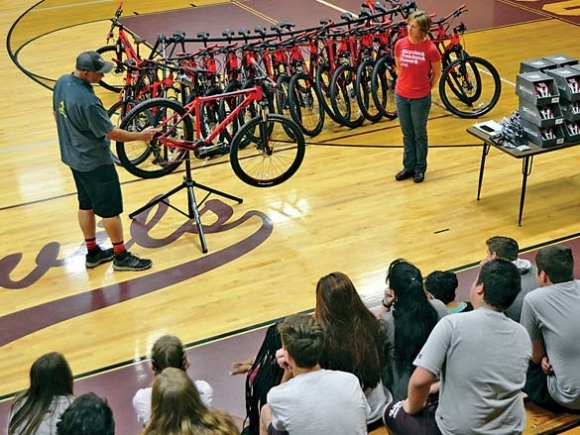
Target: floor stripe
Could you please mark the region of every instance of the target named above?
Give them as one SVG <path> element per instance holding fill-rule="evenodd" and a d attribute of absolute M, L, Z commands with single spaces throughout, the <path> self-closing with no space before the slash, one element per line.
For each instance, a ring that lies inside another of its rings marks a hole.
<path fill-rule="evenodd" d="M 243 9 L 260 18 L 271 23 L 272 24 L 277 24 L 278 21 L 277 21 L 270 17 L 248 6 L 237 1 L 233 1 L 233 4 Z"/>
<path fill-rule="evenodd" d="M 0 154 L 5 154 L 11 152 L 19 151 L 24 150 L 35 148 L 44 147 L 44 146 L 56 144 L 58 142 L 55 140 L 48 140 L 50 141 L 45 141 L 29 144 L 20 145 L 3 149 L 0 149 Z"/>
<path fill-rule="evenodd" d="M 72 4 L 67 5 L 50 7 L 40 8 L 35 8 L 30 11 L 31 12 L 40 12 L 50 10 L 60 9 L 72 7 L 85 6 L 89 4 L 100 3 L 105 3 L 111 1 L 109 0 L 94 0 L 94 1 Z"/>
<path fill-rule="evenodd" d="M 323 5 L 336 10 L 340 12 L 353 14 L 353 16 L 358 18 L 358 14 L 356 14 L 352 12 L 335 5 L 324 0 L 314 0 L 317 2 Z"/>

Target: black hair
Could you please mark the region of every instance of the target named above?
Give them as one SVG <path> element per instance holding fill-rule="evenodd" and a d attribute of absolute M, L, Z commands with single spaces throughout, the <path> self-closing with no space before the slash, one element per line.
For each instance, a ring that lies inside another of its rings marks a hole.
<path fill-rule="evenodd" d="M 536 256 L 536 262 L 538 274 L 543 271 L 547 274 L 551 283 L 558 283 L 570 281 L 574 280 L 574 262 L 572 250 L 570 248 L 560 245 L 553 245 L 540 249 Z"/>
<path fill-rule="evenodd" d="M 434 298 L 438 299 L 444 303 L 447 304 L 455 300 L 458 283 L 457 277 L 455 273 L 451 271 L 440 271 L 436 270 L 428 275 L 425 280 L 425 288 Z"/>
<path fill-rule="evenodd" d="M 61 419 L 57 425 L 57 435 L 114 435 L 115 431 L 115 424 L 112 411 L 106 401 L 93 393 L 87 393 L 76 398 L 73 402 L 62 415 Z"/>
<path fill-rule="evenodd" d="M 510 261 L 499 259 L 487 261 L 481 268 L 476 282 L 477 286 L 483 284 L 484 290 L 483 298 L 486 303 L 502 311 L 509 307 L 514 301 L 521 289 L 521 278 L 517 267 Z"/>

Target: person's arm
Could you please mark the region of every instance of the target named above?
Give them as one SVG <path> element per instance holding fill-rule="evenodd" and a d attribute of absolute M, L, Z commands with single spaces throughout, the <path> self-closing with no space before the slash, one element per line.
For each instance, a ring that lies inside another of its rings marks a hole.
<path fill-rule="evenodd" d="M 117 128 L 114 128 L 105 135 L 108 139 L 120 142 L 127 142 L 139 140 L 147 141 L 151 141 L 158 130 L 150 126 L 141 131 L 137 132 L 133 132 Z"/>
<path fill-rule="evenodd" d="M 442 71 L 441 70 L 441 61 L 431 63 L 432 74 L 430 82 L 431 86 L 431 90 L 432 89 L 438 85 L 441 75 Z"/>
<path fill-rule="evenodd" d="M 421 367 L 416 367 L 409 381 L 408 390 L 408 397 L 403 402 L 403 408 L 407 414 L 413 415 L 422 410 L 428 398 L 431 386 L 436 378 L 435 374 Z"/>
<path fill-rule="evenodd" d="M 548 356 L 547 355 L 545 349 L 545 347 L 542 339 L 536 339 L 532 340 L 532 362 L 535 364 L 539 364 L 541 363 L 543 358 Z"/>

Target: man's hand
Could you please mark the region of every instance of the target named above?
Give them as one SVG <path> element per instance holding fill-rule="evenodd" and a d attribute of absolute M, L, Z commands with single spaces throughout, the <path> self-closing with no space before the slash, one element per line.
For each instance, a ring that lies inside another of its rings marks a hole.
<path fill-rule="evenodd" d="M 255 361 L 251 359 L 243 361 L 235 362 L 232 365 L 232 370 L 228 373 L 231 375 L 245 374 L 246 373 L 250 370 L 254 362 Z"/>
<path fill-rule="evenodd" d="M 149 126 L 140 132 L 141 136 L 142 135 L 141 139 L 148 142 L 152 141 L 156 133 L 157 133 L 161 130 L 159 128 L 155 128 L 151 126 Z"/>
<path fill-rule="evenodd" d="M 289 366 L 288 362 L 285 357 L 283 349 L 281 348 L 276 351 L 276 359 L 278 364 L 281 368 L 285 370 L 289 370 L 290 368 L 290 364 Z"/>

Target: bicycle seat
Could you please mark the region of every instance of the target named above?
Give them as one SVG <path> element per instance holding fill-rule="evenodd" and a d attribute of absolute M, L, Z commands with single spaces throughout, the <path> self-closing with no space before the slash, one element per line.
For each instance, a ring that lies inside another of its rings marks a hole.
<path fill-rule="evenodd" d="M 225 38 L 230 39 L 234 37 L 235 36 L 235 32 L 234 31 L 230 29 L 225 29 L 227 30 L 222 31 L 222 36 L 227 37 Z"/>
<path fill-rule="evenodd" d="M 246 37 L 250 36 L 251 32 L 250 30 L 244 27 L 239 30 L 238 29 L 238 34 L 244 37 Z"/>
<path fill-rule="evenodd" d="M 201 39 L 208 39 L 210 35 L 209 32 L 202 31 L 197 33 L 197 37 Z"/>
<path fill-rule="evenodd" d="M 386 6 L 381 3 L 377 1 L 374 5 L 375 8 L 380 11 L 386 14 L 390 12 L 389 11 Z"/>
<path fill-rule="evenodd" d="M 182 42 L 185 38 L 186 34 L 184 31 L 180 31 L 178 30 L 173 33 L 172 37 L 175 42 Z"/>
<path fill-rule="evenodd" d="M 265 27 L 261 26 L 256 26 L 254 29 L 254 31 L 262 36 L 265 36 L 267 32 L 267 29 Z"/>
<path fill-rule="evenodd" d="M 340 17 L 342 19 L 349 22 L 353 20 L 354 19 L 353 15 L 348 12 L 345 12 L 341 14 Z"/>

